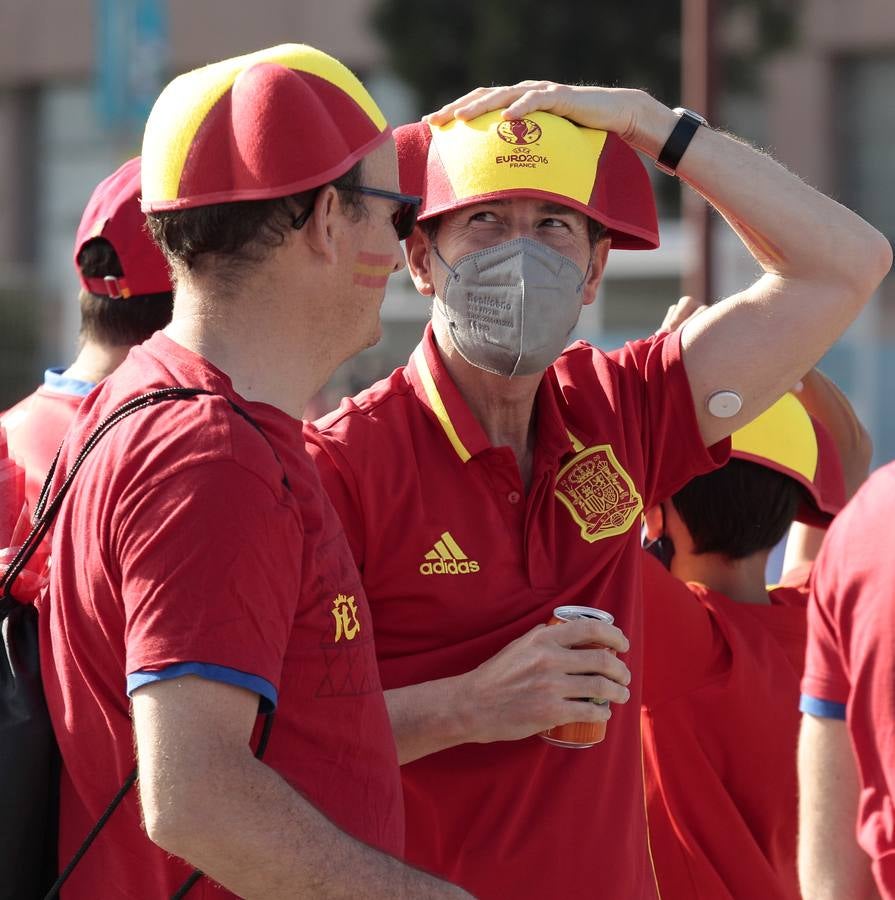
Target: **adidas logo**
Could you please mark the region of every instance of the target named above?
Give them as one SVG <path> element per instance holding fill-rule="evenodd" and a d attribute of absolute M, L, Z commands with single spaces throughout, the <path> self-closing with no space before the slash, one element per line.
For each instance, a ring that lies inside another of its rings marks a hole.
<path fill-rule="evenodd" d="M 422 575 L 443 574 L 466 574 L 478 572 L 480 568 L 478 561 L 469 560 L 449 532 L 444 532 L 431 550 L 425 554 L 425 561 L 420 565 L 419 570 Z"/>

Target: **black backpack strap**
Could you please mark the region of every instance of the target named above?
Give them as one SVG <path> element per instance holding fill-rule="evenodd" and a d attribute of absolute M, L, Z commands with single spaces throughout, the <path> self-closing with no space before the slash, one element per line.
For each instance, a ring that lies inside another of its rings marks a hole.
<path fill-rule="evenodd" d="M 49 494 L 63 445 L 59 447 L 41 490 L 32 519 L 32 529 L 0 580 L 0 603 L 3 607 L 16 602 L 12 596 L 12 585 L 47 534 L 78 471 L 89 453 L 106 433 L 120 421 L 136 412 L 166 400 L 187 399 L 200 395 L 216 395 L 210 391 L 198 388 L 168 387 L 145 393 L 121 405 L 98 424 L 86 441 L 56 494 L 48 501 Z M 136 781 L 138 773 L 136 766 L 129 775 L 46 895 L 45 900 L 50 900 L 58 896 L 59 891 Z M 281 466 L 282 462 L 263 430 L 248 413 L 228 398 L 224 398 L 235 412 L 243 418 L 264 437 Z M 260 759 L 266 747 L 273 721 L 273 713 L 267 713 L 255 756 Z M 202 877 L 202 873 L 196 870 L 174 896 L 181 897 Z M 290 488 L 284 469 L 282 481 L 285 487 Z"/>
<path fill-rule="evenodd" d="M 93 827 L 83 842 L 45 896 L 44 900 L 52 900 L 57 897 L 60 889 L 91 845 L 120 803 L 136 781 L 137 777 L 137 771 L 135 767 L 120 788 L 113 799 Z"/>

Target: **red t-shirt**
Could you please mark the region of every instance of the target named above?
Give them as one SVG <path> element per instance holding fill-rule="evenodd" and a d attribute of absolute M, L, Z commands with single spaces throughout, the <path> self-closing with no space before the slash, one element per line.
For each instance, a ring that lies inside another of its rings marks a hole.
<path fill-rule="evenodd" d="M 605 742 L 589 750 L 571 750 L 550 745 L 535 736 L 520 741 L 461 745 L 402 767 L 408 824 L 407 858 L 485 898 L 599 896 L 634 900 L 657 897 L 648 851 L 641 767 L 639 708 L 642 643 L 639 521 L 643 504 L 670 493 L 726 456 L 723 444 L 713 456 L 702 446 L 676 334 L 631 344 L 611 357 L 581 342 L 571 346 L 546 374 L 537 394 L 537 436 L 531 484 L 527 496 L 511 449 L 492 446 L 442 364 L 430 327 L 408 365 L 306 430 L 307 443 L 345 526 L 371 603 L 383 684 L 387 689 L 465 673 L 550 616 L 555 605 L 580 604 L 607 609 L 631 640 L 632 701 L 614 709 Z"/>
<path fill-rule="evenodd" d="M 88 383 L 62 377 L 57 370 L 47 370 L 44 383 L 31 394 L 0 415 L 0 421 L 7 435 L 10 456 L 25 472 L 25 496 L 29 512 L 33 512 L 45 478 L 60 445 L 82 401 L 93 385 Z"/>
<path fill-rule="evenodd" d="M 807 571 L 800 584 L 772 589 L 768 606 L 738 603 L 699 584 L 687 584 L 672 576 L 656 559 L 644 554 L 644 650 L 643 731 L 650 839 L 662 900 L 800 900 L 796 863 L 797 807 L 796 747 L 799 722 L 797 703 L 806 634 Z"/>
<path fill-rule="evenodd" d="M 64 472 L 95 424 L 125 400 L 160 386 L 176 384 L 202 388 L 220 395 L 166 402 L 125 418 L 108 433 L 86 459 L 56 520 L 53 533 L 50 596 L 40 603 L 42 670 L 49 708 L 63 754 L 60 861 L 66 863 L 135 764 L 127 694 L 148 681 L 190 673 L 257 691 L 264 705 L 278 704 L 265 761 L 344 830 L 397 856 L 403 851 L 404 821 L 397 759 L 377 670 L 369 607 L 341 528 L 304 447 L 299 423 L 274 407 L 240 399 L 225 374 L 160 333 L 138 349 L 83 404 L 66 444 Z M 131 791 L 76 869 L 64 892 L 67 897 L 169 897 L 191 870 L 149 841 L 142 829 L 136 791 Z M 192 892 L 199 897 L 229 896 L 206 881 Z M 224 397 L 238 404 L 253 418 L 264 434 L 232 410 Z"/>
<path fill-rule="evenodd" d="M 895 558 L 889 537 L 895 493 L 895 463 L 890 463 L 874 473 L 832 524 L 814 569 L 808 618 L 808 643 L 801 710 L 816 716 L 846 719 L 858 765 L 861 790 L 856 827 L 858 843 L 870 857 L 877 884 L 883 898 L 895 898 L 895 599 Z"/>

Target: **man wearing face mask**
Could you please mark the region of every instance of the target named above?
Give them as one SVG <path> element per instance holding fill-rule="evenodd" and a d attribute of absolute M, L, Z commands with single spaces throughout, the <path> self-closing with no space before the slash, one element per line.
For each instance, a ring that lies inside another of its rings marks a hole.
<path fill-rule="evenodd" d="M 793 385 L 856 314 L 891 264 L 888 242 L 858 217 L 804 185 L 762 154 L 671 111 L 641 92 L 530 84 L 480 90 L 396 134 L 402 189 L 424 195 L 419 226 L 405 246 L 418 292 L 433 299 L 432 320 L 408 364 L 307 429 L 307 443 L 342 520 L 371 602 L 380 669 L 401 760 L 408 823 L 407 858 L 463 885 L 479 897 L 658 897 L 648 846 L 641 762 L 639 707 L 642 665 L 640 512 L 727 458 L 726 437 Z M 699 316 L 681 332 L 659 334 L 608 355 L 582 342 L 563 349 L 583 304 L 593 303 L 610 248 L 651 249 L 659 241 L 649 178 L 634 149 L 642 150 L 690 181 L 723 211 L 768 273 L 755 286 Z M 612 708 L 606 739 L 590 749 L 571 750 L 542 741 L 538 733 L 563 723 L 606 721 Z M 615 625 L 584 618 L 544 628 L 555 607 L 566 604 L 603 608 L 615 617 Z"/>

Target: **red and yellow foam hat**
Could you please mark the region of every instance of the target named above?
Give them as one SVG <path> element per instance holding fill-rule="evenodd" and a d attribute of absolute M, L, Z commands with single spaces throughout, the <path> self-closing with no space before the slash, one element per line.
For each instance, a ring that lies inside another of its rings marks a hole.
<path fill-rule="evenodd" d="M 339 177 L 389 137 L 391 130 L 385 118 L 360 81 L 341 62 L 307 45 L 287 44 L 215 63 L 179 76 L 164 89 L 149 115 L 143 141 L 142 209 L 146 212 L 174 210 L 242 200 L 271 199 L 311 189 Z"/>
<path fill-rule="evenodd" d="M 499 109 L 469 121 L 453 120 L 441 127 L 419 122 L 395 129 L 402 192 L 422 195 L 420 221 L 479 202 L 516 196 L 545 199 L 572 207 L 607 227 L 615 249 L 653 249 L 659 245 L 656 210 L 649 175 L 636 153 L 614 133 L 584 127 L 542 110 L 518 120 L 503 120 Z"/>
<path fill-rule="evenodd" d="M 809 501 L 801 504 L 796 516 L 799 521 L 824 528 L 846 502 L 844 479 L 838 454 L 834 442 L 824 427 L 810 416 L 794 394 L 788 393 L 750 423 L 734 432 L 731 438 L 731 456 L 771 468 L 794 479 L 806 489 Z"/>

